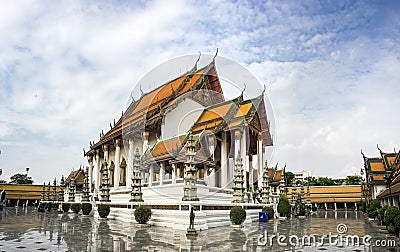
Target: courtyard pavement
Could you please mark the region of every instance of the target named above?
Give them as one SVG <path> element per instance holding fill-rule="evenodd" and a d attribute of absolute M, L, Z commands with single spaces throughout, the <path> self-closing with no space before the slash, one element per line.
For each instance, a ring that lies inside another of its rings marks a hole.
<path fill-rule="evenodd" d="M 397 241 L 367 219 L 360 212 L 348 211 L 331 211 L 313 213 L 312 218 L 285 220 L 271 220 L 266 223 L 255 222 L 242 228 L 223 227 L 200 231 L 195 239 L 188 239 L 184 231 L 152 226 L 148 227 L 108 219 L 104 220 L 72 213 L 60 213 L 52 212 L 38 213 L 35 208 L 19 208 L 9 207 L 0 212 L 0 251 L 160 251 L 292 251 L 400 251 L 396 244 L 389 244 L 392 240 Z M 307 241 L 311 237 L 315 237 L 315 243 L 310 245 Z M 381 244 L 386 243 L 386 247 L 378 247 L 377 243 Z M 355 238 L 359 238 L 359 244 L 356 243 Z M 329 234 L 331 234 L 331 240 L 329 245 Z M 324 240 L 320 238 L 325 235 Z"/>

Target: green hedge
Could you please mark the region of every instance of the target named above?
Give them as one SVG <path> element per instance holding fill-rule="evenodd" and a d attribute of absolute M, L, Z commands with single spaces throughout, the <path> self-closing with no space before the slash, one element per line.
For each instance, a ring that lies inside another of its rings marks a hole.
<path fill-rule="evenodd" d="M 134 212 L 135 219 L 138 223 L 143 224 L 145 224 L 150 220 L 151 216 L 151 211 L 150 207 L 142 205 L 136 208 Z"/>
<path fill-rule="evenodd" d="M 262 209 L 263 212 L 268 212 L 268 217 L 269 219 L 273 219 L 274 217 L 274 211 L 273 207 L 269 206 L 264 206 Z"/>
<path fill-rule="evenodd" d="M 397 207 L 393 206 L 389 206 L 385 212 L 384 217 L 384 219 L 385 225 L 389 226 L 393 226 L 394 224 L 394 220 L 399 214 L 400 216 L 400 211 Z"/>
<path fill-rule="evenodd" d="M 90 203 L 82 203 L 82 211 L 83 215 L 89 215 L 92 209 L 92 204 Z"/>
<path fill-rule="evenodd" d="M 103 218 L 107 218 L 108 214 L 109 216 L 110 211 L 110 207 L 109 205 L 101 204 L 99 205 L 98 206 L 98 210 L 97 208 L 100 217 Z"/>
<path fill-rule="evenodd" d="M 232 208 L 231 207 L 230 214 L 230 218 L 231 222 L 235 225 L 241 225 L 244 221 L 246 218 L 246 211 L 241 207 L 237 206 Z"/>
<path fill-rule="evenodd" d="M 71 210 L 75 213 L 79 213 L 79 212 L 81 209 L 81 204 L 79 203 L 73 203 L 71 206 Z"/>
<path fill-rule="evenodd" d="M 63 202 L 62 207 L 63 212 L 67 213 L 69 211 L 71 204 L 69 203 L 64 203 Z"/>

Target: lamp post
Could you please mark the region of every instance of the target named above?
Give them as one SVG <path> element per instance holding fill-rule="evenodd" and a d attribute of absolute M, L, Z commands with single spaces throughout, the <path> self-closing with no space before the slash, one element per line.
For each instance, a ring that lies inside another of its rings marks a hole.
<path fill-rule="evenodd" d="M 26 167 L 26 175 L 28 178 L 28 174 L 30 169 L 29 167 Z"/>

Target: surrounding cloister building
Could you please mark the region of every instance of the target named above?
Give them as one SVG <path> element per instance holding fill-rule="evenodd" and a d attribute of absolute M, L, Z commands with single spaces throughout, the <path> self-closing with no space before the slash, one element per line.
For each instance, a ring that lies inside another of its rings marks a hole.
<path fill-rule="evenodd" d="M 369 200 L 377 198 L 379 194 L 386 190 L 388 184 L 393 176 L 394 164 L 396 157 L 396 152 L 390 153 L 383 152 L 377 145 L 380 155 L 379 157 L 367 157 L 361 152 L 364 160 L 365 178 L 365 186 L 366 196 Z"/>

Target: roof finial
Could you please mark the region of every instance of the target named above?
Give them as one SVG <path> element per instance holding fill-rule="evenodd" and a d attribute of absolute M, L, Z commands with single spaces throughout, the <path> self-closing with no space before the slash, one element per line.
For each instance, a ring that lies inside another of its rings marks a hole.
<path fill-rule="evenodd" d="M 141 97 L 144 93 L 141 86 L 141 85 L 140 83 L 139 88 L 141 92 Z"/>
<path fill-rule="evenodd" d="M 133 103 L 134 101 L 135 103 L 135 100 L 133 96 L 132 91 L 130 95 Z"/>
<path fill-rule="evenodd" d="M 199 54 L 198 58 L 195 63 L 194 69 L 198 70 L 197 69 L 197 64 L 199 61 L 201 56 L 201 52 L 199 50 Z"/>
<path fill-rule="evenodd" d="M 365 157 L 365 156 L 361 148 L 361 154 L 363 157 L 364 159 Z"/>
<path fill-rule="evenodd" d="M 217 57 L 218 51 L 218 47 L 216 51 L 216 52 L 213 58 L 213 62 L 215 62 L 215 58 Z"/>
<path fill-rule="evenodd" d="M 266 84 L 264 84 L 262 94 L 263 96 L 266 90 Z"/>
<path fill-rule="evenodd" d="M 380 152 L 381 154 L 382 152 L 382 150 L 380 149 L 378 144 L 377 143 L 377 148 Z"/>
<path fill-rule="evenodd" d="M 86 156 L 86 152 L 84 147 L 83 150 L 84 156 Z"/>

